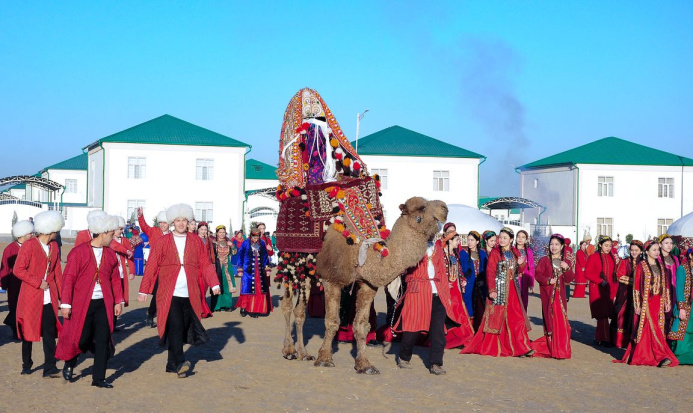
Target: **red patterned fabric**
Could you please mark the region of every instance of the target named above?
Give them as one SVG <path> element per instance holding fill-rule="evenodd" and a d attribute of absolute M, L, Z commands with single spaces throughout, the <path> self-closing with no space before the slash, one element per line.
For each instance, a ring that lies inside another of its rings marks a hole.
<path fill-rule="evenodd" d="M 303 210 L 303 201 L 298 198 L 289 198 L 281 203 L 280 210 L 277 219 L 277 228 L 276 232 L 277 246 L 280 251 L 312 253 L 316 253 L 320 251 L 322 247 L 322 238 L 324 234 L 322 221 L 314 220 L 307 216 Z"/>
<path fill-rule="evenodd" d="M 123 268 L 122 289 L 125 306 L 129 306 L 129 279 L 130 275 L 134 276 L 135 272 L 134 261 L 128 258 L 128 251 L 133 252 L 133 247 L 127 238 L 122 237 L 119 243 L 114 237 L 109 247 L 115 252 L 118 259 L 118 265 Z"/>
<path fill-rule="evenodd" d="M 11 327 L 16 337 L 16 311 L 19 294 L 21 287 L 21 280 L 14 275 L 14 267 L 20 247 L 17 241 L 10 243 L 3 251 L 2 260 L 0 267 L 0 284 L 7 292 L 8 314 L 4 321 L 5 324 Z"/>
<path fill-rule="evenodd" d="M 88 229 L 86 229 L 78 232 L 75 239 L 74 246 L 73 248 L 78 246 L 82 244 L 90 242 L 92 238 L 92 235 Z"/>
<path fill-rule="evenodd" d="M 102 290 L 110 331 L 113 332 L 114 304 L 123 302 L 123 294 L 120 277 L 118 257 L 114 251 L 109 248 L 103 248 L 100 267 L 97 271 L 97 263 L 90 243 L 86 243 L 72 249 L 67 258 L 67 263 L 63 276 L 62 303 L 71 305 L 71 314 L 69 319 L 64 320 L 63 330 L 56 351 L 56 358 L 63 360 L 70 360 L 81 353 L 79 343 L 88 309 L 96 282 L 95 277 L 98 270 L 98 278 Z"/>
<path fill-rule="evenodd" d="M 150 227 L 146 222 L 143 215 L 138 217 L 138 222 L 142 230 L 147 236 L 149 238 L 149 242 L 150 248 L 153 248 L 154 244 L 165 235 L 160 228 L 156 227 Z"/>
<path fill-rule="evenodd" d="M 465 346 L 470 342 L 475 334 L 472 323 L 467 310 L 460 290 L 458 286 L 458 281 L 448 282 L 452 305 L 451 307 L 454 314 L 456 314 L 457 319 L 461 324 L 459 326 L 448 329 L 446 340 L 446 348 L 450 349 Z M 471 286 L 467 286 L 467 288 L 472 288 Z"/>
<path fill-rule="evenodd" d="M 615 269 L 614 262 L 609 255 L 596 252 L 588 258 L 585 276 L 589 282 L 589 291 L 590 307 L 592 318 L 596 319 L 605 318 L 610 318 L 613 313 L 613 303 L 618 287 L 618 282 L 612 279 L 612 274 Z M 602 260 L 604 263 L 603 273 L 608 283 L 605 287 L 600 286 L 602 270 Z M 609 340 L 609 333 L 606 340 Z"/>
<path fill-rule="evenodd" d="M 56 318 L 57 331 L 60 335 L 62 327 L 58 319 L 58 306 L 62 281 L 62 268 L 58 259 L 58 247 L 56 242 L 52 241 L 49 245 L 50 262 L 49 262 L 38 238 L 32 238 L 24 243 L 20 248 L 14 268 L 15 275 L 22 281 L 17 308 L 17 326 L 19 337 L 25 341 L 40 342 L 44 291 L 40 287 L 48 267 L 48 273 L 46 279 L 50 289 L 51 302 Z"/>
<path fill-rule="evenodd" d="M 140 293 L 151 294 L 158 278 L 159 286 L 156 298 L 159 336 L 163 339 L 166 328 L 166 324 L 176 282 L 181 266 L 173 235 L 170 233 L 162 237 L 160 241 L 153 246 L 140 287 Z M 196 316 L 199 320 L 202 315 L 201 299 L 202 295 L 199 288 L 198 277 L 200 273 L 209 286 L 213 287 L 219 285 L 217 278 L 215 266 L 206 258 L 206 250 L 199 236 L 188 232 L 186 240 L 183 261 L 186 274 L 188 290 L 191 305 Z"/>
<path fill-rule="evenodd" d="M 539 260 L 535 273 L 535 279 L 539 283 L 542 306 L 542 312 L 544 324 L 544 336 L 532 342 L 531 346 L 536 352 L 536 356 L 563 359 L 571 359 L 571 350 L 570 341 L 571 331 L 569 321 L 567 317 L 567 300 L 565 288 L 565 283 L 573 282 L 574 276 L 573 270 L 569 269 L 559 275 L 555 284 L 550 284 L 550 280 L 554 275 L 553 265 L 549 257 L 545 256 Z"/>
<path fill-rule="evenodd" d="M 575 286 L 572 293 L 572 298 L 585 298 L 585 294 L 587 285 L 587 280 L 585 276 L 585 272 L 588 258 L 587 253 L 579 249 L 576 255 L 575 274 Z"/>
<path fill-rule="evenodd" d="M 404 297 L 404 302 L 399 320 L 395 324 L 395 332 L 419 332 L 428 331 L 431 319 L 432 299 L 432 289 L 428 273 L 428 255 L 426 255 L 415 268 L 409 270 L 405 279 L 407 287 Z M 446 310 L 447 317 L 455 323 L 460 324 L 457 315 L 453 312 L 447 273 L 444 262 L 445 254 L 442 248 L 442 243 L 439 239 L 436 243 L 432 257 L 435 273 L 434 282 L 441 301 Z"/>

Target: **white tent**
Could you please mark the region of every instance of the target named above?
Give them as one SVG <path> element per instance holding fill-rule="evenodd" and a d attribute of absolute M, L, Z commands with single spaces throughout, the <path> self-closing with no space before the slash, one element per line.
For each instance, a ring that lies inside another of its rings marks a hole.
<path fill-rule="evenodd" d="M 448 204 L 448 215 L 447 222 L 451 222 L 455 224 L 458 233 L 462 234 L 466 234 L 473 230 L 481 233 L 486 230 L 491 230 L 497 233 L 503 228 L 503 224 L 493 217 L 480 211 L 479 209 L 470 206 L 459 204 Z"/>
<path fill-rule="evenodd" d="M 693 212 L 692 212 L 675 221 L 668 229 L 667 232 L 670 235 L 677 235 L 685 237 L 693 237 Z"/>

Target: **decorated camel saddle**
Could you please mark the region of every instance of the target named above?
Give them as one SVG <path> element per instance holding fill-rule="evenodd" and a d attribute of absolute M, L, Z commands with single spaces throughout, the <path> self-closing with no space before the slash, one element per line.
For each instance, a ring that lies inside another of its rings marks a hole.
<path fill-rule="evenodd" d="M 288 271 L 282 271 L 288 266 L 309 265 L 314 255 L 295 255 L 300 254 L 316 254 L 321 250 L 323 237 L 330 224 L 345 237 L 345 242 L 351 245 L 360 245 L 363 250 L 371 247 L 384 255 L 388 253 L 385 241 L 389 232 L 385 227 L 382 208 L 379 199 L 380 184 L 378 175 L 371 177 L 365 165 L 343 133 L 335 118 L 321 97 L 315 90 L 303 88 L 292 98 L 284 114 L 279 147 L 280 158 L 277 173 L 280 184 L 277 189 L 276 195 L 281 204 L 277 224 L 277 246 L 280 251 L 279 269 L 276 281 L 288 282 Z M 301 277 L 294 277 L 294 283 Z"/>

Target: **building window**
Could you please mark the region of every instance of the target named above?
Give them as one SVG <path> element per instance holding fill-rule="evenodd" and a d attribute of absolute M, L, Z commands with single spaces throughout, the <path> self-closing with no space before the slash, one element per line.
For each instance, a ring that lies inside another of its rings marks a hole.
<path fill-rule="evenodd" d="M 658 198 L 674 198 L 674 178 L 658 178 Z"/>
<path fill-rule="evenodd" d="M 143 209 L 145 206 L 145 200 L 128 200 L 127 203 L 127 215 L 126 220 L 129 219 L 133 221 L 134 223 L 137 219 L 136 212 L 138 208 L 142 207 Z"/>
<path fill-rule="evenodd" d="M 433 171 L 433 191 L 449 191 L 449 171 Z"/>
<path fill-rule="evenodd" d="M 195 216 L 197 221 L 202 221 L 209 222 L 213 221 L 213 202 L 195 202 Z"/>
<path fill-rule="evenodd" d="M 598 196 L 603 197 L 613 197 L 613 177 L 607 177 L 600 176 L 598 179 Z"/>
<path fill-rule="evenodd" d="M 597 236 L 604 235 L 612 237 L 613 225 L 613 218 L 597 218 Z"/>
<path fill-rule="evenodd" d="M 213 180 L 214 163 L 214 159 L 196 159 L 196 180 Z"/>
<path fill-rule="evenodd" d="M 278 214 L 275 210 L 269 207 L 258 207 L 253 209 L 249 212 L 249 214 L 250 218 L 254 218 L 262 216 L 275 216 L 275 218 Z"/>
<path fill-rule="evenodd" d="M 381 185 L 381 189 L 387 189 L 388 175 L 388 170 L 386 169 L 372 169 L 371 172 L 374 176 L 374 174 L 378 174 L 380 178 Z"/>
<path fill-rule="evenodd" d="M 65 189 L 64 193 L 77 193 L 77 180 L 75 179 L 66 179 L 65 184 Z"/>
<path fill-rule="evenodd" d="M 142 157 L 128 157 L 128 179 L 144 179 L 146 176 L 146 158 Z"/>
<path fill-rule="evenodd" d="M 667 233 L 669 226 L 671 226 L 673 222 L 673 219 L 658 219 L 657 227 L 658 233 L 657 231 L 658 236 L 662 235 Z"/>

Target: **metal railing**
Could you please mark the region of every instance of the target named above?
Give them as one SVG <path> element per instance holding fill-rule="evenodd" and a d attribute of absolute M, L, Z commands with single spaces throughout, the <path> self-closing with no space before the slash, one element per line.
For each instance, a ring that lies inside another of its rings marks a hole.
<path fill-rule="evenodd" d="M 35 207 L 43 209 L 43 204 L 39 202 L 30 201 L 22 200 L 0 200 L 0 205 L 26 205 Z"/>

